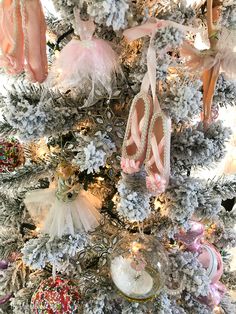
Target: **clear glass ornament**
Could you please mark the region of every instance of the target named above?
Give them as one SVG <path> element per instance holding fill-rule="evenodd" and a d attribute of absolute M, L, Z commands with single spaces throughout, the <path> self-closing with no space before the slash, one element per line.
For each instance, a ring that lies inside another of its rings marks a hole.
<path fill-rule="evenodd" d="M 167 257 L 162 246 L 153 236 L 141 234 L 134 234 L 132 235 L 125 233 L 121 240 L 117 243 L 111 256 L 110 267 L 110 273 L 114 284 L 120 293 L 130 300 L 133 301 L 146 301 L 158 295 L 165 285 L 165 280 L 168 267 Z"/>

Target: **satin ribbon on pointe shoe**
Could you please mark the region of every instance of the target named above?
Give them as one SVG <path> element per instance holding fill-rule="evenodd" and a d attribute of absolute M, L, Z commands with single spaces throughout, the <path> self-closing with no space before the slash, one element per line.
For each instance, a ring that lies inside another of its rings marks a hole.
<path fill-rule="evenodd" d="M 163 126 L 164 123 L 164 128 L 166 133 L 159 143 L 156 142 L 156 138 L 149 133 L 148 139 L 148 148 L 147 152 L 153 153 L 149 160 L 147 160 L 147 154 L 145 161 L 146 165 L 145 168 L 148 174 L 146 181 L 147 188 L 155 194 L 163 193 L 169 181 L 170 167 L 169 163 L 170 147 L 170 143 L 165 143 L 170 141 L 171 124 L 170 120 L 161 110 L 156 94 L 156 68 L 157 64 L 156 57 L 156 52 L 152 43 L 153 39 L 158 28 L 169 26 L 169 21 L 165 21 L 153 19 L 150 19 L 147 23 L 127 30 L 123 33 L 128 40 L 134 40 L 147 35 L 151 36 L 147 54 L 147 66 L 148 70 L 143 79 L 141 87 L 141 90 L 148 94 L 149 88 L 151 85 L 151 90 L 153 102 L 153 106 L 154 114 L 151 120 L 155 117 L 157 118 L 161 117 Z M 154 163 L 158 172 L 153 173 L 150 169 Z M 164 166 L 161 159 L 161 154 L 164 149 Z M 163 51 L 159 51 L 160 54 L 165 52 Z M 154 149 L 151 148 L 152 145 Z"/>
<path fill-rule="evenodd" d="M 0 3 L 0 47 L 1 51 L 0 60 L 0 67 L 4 67 L 8 73 L 13 75 L 21 73 L 25 70 L 32 82 L 42 82 L 46 79 L 47 73 L 46 37 L 46 24 L 40 0 L 2 0 Z"/>
<path fill-rule="evenodd" d="M 153 155 L 147 163 L 146 168 L 148 175 L 146 181 L 147 188 L 156 195 L 163 192 L 168 184 L 170 172 L 170 163 L 169 159 L 170 153 L 170 143 L 171 121 L 161 110 L 156 94 L 156 68 L 157 64 L 156 57 L 156 52 L 153 46 L 152 42 L 156 32 L 160 28 L 164 28 L 170 26 L 177 28 L 184 32 L 189 31 L 196 33 L 196 29 L 186 26 L 181 25 L 172 21 L 164 20 L 159 20 L 155 18 L 151 18 L 147 22 L 143 24 L 124 31 L 124 36 L 130 41 L 138 39 L 144 36 L 150 36 L 150 42 L 147 53 L 147 66 L 148 70 L 143 79 L 141 89 L 144 93 L 148 94 L 149 88 L 151 85 L 152 96 L 153 100 L 154 114 L 157 113 L 155 118 L 160 120 L 163 128 L 162 132 L 165 141 L 163 145 L 161 144 L 162 140 L 157 144 L 155 136 L 149 139 L 150 145 L 155 147 L 155 152 L 151 148 L 151 155 L 153 152 Z M 140 170 L 141 163 L 140 160 L 132 160 L 128 158 L 122 158 L 121 165 L 123 170 L 128 173 L 136 172 Z M 131 134 L 133 141 L 140 138 L 137 132 Z M 168 51 L 169 47 L 158 51 L 157 53 L 161 55 Z M 153 164 L 157 171 L 150 171 Z M 164 149 L 164 160 L 160 157 Z M 138 128 L 137 123 L 135 123 L 136 129 Z"/>
<path fill-rule="evenodd" d="M 132 174 L 136 172 L 140 171 L 140 163 L 141 165 L 140 161 L 136 161 L 134 160 L 122 158 L 121 161 L 121 166 L 124 172 L 128 174 Z"/>
<path fill-rule="evenodd" d="M 153 110 L 153 106 L 151 97 L 145 92 L 141 90 L 134 98 L 132 102 L 127 123 L 125 134 L 123 142 L 122 149 L 121 165 L 122 169 L 125 173 L 132 174 L 140 171 L 142 165 L 145 158 L 147 146 L 147 138 L 148 132 L 149 122 L 151 118 Z"/>

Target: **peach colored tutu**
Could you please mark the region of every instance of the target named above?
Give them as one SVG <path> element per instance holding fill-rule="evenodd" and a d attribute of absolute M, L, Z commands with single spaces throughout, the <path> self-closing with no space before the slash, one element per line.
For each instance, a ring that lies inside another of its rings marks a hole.
<path fill-rule="evenodd" d="M 219 33 L 219 37 L 217 42 L 217 46 L 215 50 L 208 49 L 204 50 L 199 50 L 192 45 L 187 42 L 184 42 L 181 48 L 180 52 L 182 57 L 186 58 L 186 64 L 191 70 L 196 71 L 202 72 L 209 69 L 218 64 L 220 64 L 220 72 L 225 73 L 228 78 L 235 80 L 236 78 L 236 54 L 235 50 L 236 44 L 236 32 L 223 28 Z M 205 41 L 204 34 L 202 34 L 202 40 Z"/>

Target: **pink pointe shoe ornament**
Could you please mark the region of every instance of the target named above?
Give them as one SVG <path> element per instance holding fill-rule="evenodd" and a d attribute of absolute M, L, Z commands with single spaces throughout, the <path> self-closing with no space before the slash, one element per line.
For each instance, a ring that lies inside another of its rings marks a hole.
<path fill-rule="evenodd" d="M 124 34 L 129 41 L 135 40 L 147 35 L 151 36 L 147 56 L 147 66 L 148 70 L 143 79 L 140 93 L 134 99 L 131 107 L 122 149 L 122 153 L 121 166 L 124 172 L 131 174 L 140 171 L 143 161 L 145 164 L 145 169 L 147 173 L 146 182 L 147 188 L 155 195 L 162 193 L 166 188 L 168 184 L 170 172 L 170 147 L 171 125 L 171 121 L 161 109 L 156 94 L 156 52 L 153 45 L 153 39 L 158 28 L 165 27 L 170 25 L 179 26 L 176 22 L 150 19 L 150 21 L 140 26 L 126 30 Z M 151 85 L 152 99 L 148 94 Z M 157 52 L 162 55 L 167 50 Z"/>
<path fill-rule="evenodd" d="M 113 75 L 121 71 L 118 62 L 118 57 L 108 42 L 102 39 L 98 39 L 93 36 L 95 29 L 95 25 L 91 18 L 87 21 L 82 21 L 80 18 L 80 11 L 76 9 L 74 10 L 75 20 L 75 32 L 79 37 L 80 39 L 76 38 L 72 39 L 61 51 L 58 58 L 56 59 L 48 76 L 47 84 L 51 87 L 56 87 L 64 91 L 75 88 L 75 89 L 83 91 L 86 87 L 85 85 L 89 84 L 91 91 L 85 104 L 84 107 L 89 106 L 92 102 L 96 86 L 107 91 L 110 96 L 112 90 L 111 86 Z"/>
<path fill-rule="evenodd" d="M 31 1 L 27 0 L 2 0 L 0 3 L 0 48 L 1 52 L 0 57 L 0 67 L 4 67 L 7 73 L 14 75 L 21 73 L 25 70 L 32 82 L 43 82 L 47 76 L 47 66 L 46 43 L 46 24 L 40 0 L 35 0 Z"/>
<path fill-rule="evenodd" d="M 190 27 L 181 25 L 171 21 L 151 18 L 148 22 L 136 27 L 124 31 L 124 36 L 130 41 L 138 39 L 144 36 L 150 36 L 150 42 L 147 54 L 147 64 L 148 70 L 143 79 L 140 93 L 134 99 L 131 107 L 122 149 L 121 167 L 124 172 L 131 174 L 140 171 L 143 161 L 145 164 L 145 169 L 147 173 L 146 181 L 146 185 L 149 191 L 156 195 L 164 192 L 169 182 L 170 168 L 170 146 L 171 124 L 170 118 L 163 113 L 160 107 L 156 94 L 156 52 L 153 43 L 153 39 L 157 30 L 164 27 L 172 26 L 177 28 L 184 32 L 189 31 L 196 32 L 196 30 Z M 162 55 L 168 51 L 169 47 L 158 51 L 158 55 Z M 152 100 L 148 94 L 151 85 Z"/>

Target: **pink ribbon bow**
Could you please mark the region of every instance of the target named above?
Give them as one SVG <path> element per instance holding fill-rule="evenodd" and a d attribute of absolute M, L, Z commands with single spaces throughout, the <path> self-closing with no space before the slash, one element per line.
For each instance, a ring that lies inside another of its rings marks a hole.
<path fill-rule="evenodd" d="M 179 29 L 184 32 L 188 31 L 197 32 L 196 30 L 192 28 L 187 26 L 181 25 L 172 21 L 166 20 L 159 20 L 155 18 L 150 18 L 147 22 L 141 25 L 125 30 L 123 34 L 129 40 L 127 41 L 132 41 L 140 38 L 147 35 L 151 37 L 149 47 L 147 53 L 147 63 L 148 71 L 144 77 L 141 89 L 147 92 L 150 84 L 153 98 L 154 108 L 155 106 L 159 113 L 161 110 L 158 101 L 156 97 L 156 69 L 157 65 L 156 56 L 156 52 L 153 46 L 152 41 L 154 37 L 157 30 L 161 28 L 166 28 L 164 27 L 172 26 Z M 166 48 L 158 51 L 159 54 L 162 54 L 168 51 L 169 49 L 167 46 Z"/>

